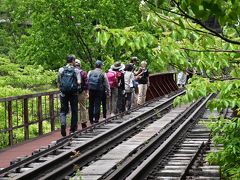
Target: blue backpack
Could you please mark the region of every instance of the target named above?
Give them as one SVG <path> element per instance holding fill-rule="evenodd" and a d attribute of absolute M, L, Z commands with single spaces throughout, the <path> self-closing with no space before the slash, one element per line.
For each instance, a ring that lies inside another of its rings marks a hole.
<path fill-rule="evenodd" d="M 64 69 L 61 75 L 60 80 L 60 90 L 61 92 L 66 94 L 67 93 L 76 93 L 78 89 L 77 80 L 76 71 L 75 73 L 75 69 L 73 66 L 72 68 L 64 67 Z"/>
<path fill-rule="evenodd" d="M 102 90 L 103 88 L 103 74 L 101 72 L 91 71 L 89 75 L 88 84 L 89 91 L 90 90 Z"/>

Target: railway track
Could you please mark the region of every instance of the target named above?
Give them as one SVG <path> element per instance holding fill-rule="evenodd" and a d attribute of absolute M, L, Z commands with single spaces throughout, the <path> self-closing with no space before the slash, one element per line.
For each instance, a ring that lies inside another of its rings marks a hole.
<path fill-rule="evenodd" d="M 165 146 L 168 136 L 171 136 L 171 134 L 175 134 L 175 132 L 181 124 L 190 121 L 189 119 L 196 118 L 202 111 L 207 100 L 202 103 L 202 99 L 190 105 L 176 108 L 173 109 L 162 117 L 159 117 L 150 124 L 140 129 L 140 131 L 133 136 L 125 139 L 115 147 L 109 150 L 108 152 L 97 158 L 92 162 L 88 164 L 82 165 L 80 161 L 74 160 L 68 164 L 67 164 L 55 169 L 54 171 L 41 178 L 44 179 L 80 179 L 76 174 L 76 169 L 81 169 L 80 173 L 83 180 L 102 179 L 125 179 L 130 172 L 131 172 L 133 168 L 139 166 L 139 161 L 143 160 L 148 156 L 160 145 Z M 194 113 L 194 110 L 199 106 L 201 107 Z M 75 171 L 73 167 L 75 163 Z M 136 178 L 141 180 L 141 177 Z"/>
<path fill-rule="evenodd" d="M 198 107 L 181 125 L 176 128 L 174 132 L 164 139 L 164 140 L 154 151 L 150 153 L 146 150 L 138 153 L 135 157 L 119 166 L 113 173 L 103 179 L 118 179 L 135 180 L 147 179 L 151 180 L 160 179 L 210 179 L 215 180 L 220 179 L 219 166 L 212 166 L 208 165 L 204 159 L 211 146 L 210 133 L 203 122 L 198 120 L 202 113 L 204 109 L 206 103 L 210 97 L 206 98 Z M 157 143 L 157 141 L 153 141 L 150 143 Z"/>
<path fill-rule="evenodd" d="M 169 112 L 161 118 L 157 118 L 151 123 L 144 127 L 139 127 L 139 129 L 134 135 L 129 137 L 125 139 L 115 147 L 111 149 L 106 153 L 89 164 L 87 164 L 84 166 L 78 166 L 82 169 L 81 172 L 83 179 L 97 179 L 101 178 L 105 179 L 104 175 L 110 173 L 115 166 L 116 166 L 127 157 L 131 156 L 137 152 L 153 137 L 157 134 L 166 126 L 173 121 L 178 115 L 183 113 L 187 109 L 188 105 L 183 107 L 174 109 Z M 75 177 L 73 168 L 70 172 L 66 172 L 67 165 L 61 167 L 57 169 L 50 175 L 45 176 L 43 179 L 51 179 L 56 177 L 56 174 L 60 174 L 61 176 L 64 174 L 69 176 L 64 178 L 68 179 L 70 177 Z M 164 118 L 164 121 L 161 119 Z M 73 164 L 73 162 L 70 163 Z M 79 163 L 74 163 L 77 164 Z"/>
<path fill-rule="evenodd" d="M 167 156 L 165 156 L 163 160 L 159 159 L 159 163 L 155 167 L 146 177 L 145 179 L 151 180 L 158 179 L 158 180 L 165 179 L 177 180 L 190 179 L 204 179 L 219 180 L 220 178 L 219 170 L 219 166 L 212 166 L 207 164 L 205 160 L 206 154 L 210 150 L 211 146 L 211 142 L 209 138 L 210 131 L 206 128 L 205 123 L 201 121 L 188 131 L 184 138 L 180 138 L 177 144 L 175 145 Z M 129 179 L 133 179 L 130 176 Z"/>
<path fill-rule="evenodd" d="M 160 116 L 167 112 L 171 108 L 173 100 L 178 96 L 185 92 L 181 92 L 168 98 L 163 98 L 156 101 L 153 101 L 140 108 L 133 110 L 131 114 L 117 116 L 106 120 L 84 130 L 73 134 L 62 139 L 56 143 L 51 144 L 47 147 L 42 148 L 38 151 L 33 153 L 33 156 L 29 157 L 18 162 L 13 163 L 12 165 L 0 171 L 0 179 L 47 179 L 52 178 L 56 179 L 63 178 L 71 174 L 75 166 L 83 167 L 89 164 L 90 162 L 99 157 L 123 141 L 133 136 L 150 123 L 152 123 Z"/>

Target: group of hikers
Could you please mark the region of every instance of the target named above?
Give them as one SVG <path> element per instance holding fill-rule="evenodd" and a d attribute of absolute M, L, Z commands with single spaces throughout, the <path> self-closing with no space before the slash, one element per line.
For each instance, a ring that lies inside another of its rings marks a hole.
<path fill-rule="evenodd" d="M 98 59 L 95 63 L 95 68 L 87 73 L 87 72 L 82 69 L 81 62 L 73 55 L 68 55 L 66 61 L 66 66 L 59 68 L 58 82 L 60 91 L 61 111 L 60 109 L 61 132 L 61 136 L 66 136 L 66 116 L 69 111 L 69 105 L 70 103 L 71 115 L 70 133 L 77 131 L 78 125 L 78 113 L 79 111 L 82 128 L 86 128 L 88 120 L 89 120 L 91 124 L 98 123 L 100 118 L 101 108 L 102 106 L 103 119 L 107 119 L 107 110 L 111 116 L 113 116 L 119 113 L 128 112 L 132 106 L 145 104 L 147 89 L 149 85 L 149 74 L 146 61 L 142 61 L 137 69 L 138 57 L 132 57 L 130 63 L 125 65 L 118 61 L 113 64 L 107 72 L 103 72 L 104 63 Z"/>

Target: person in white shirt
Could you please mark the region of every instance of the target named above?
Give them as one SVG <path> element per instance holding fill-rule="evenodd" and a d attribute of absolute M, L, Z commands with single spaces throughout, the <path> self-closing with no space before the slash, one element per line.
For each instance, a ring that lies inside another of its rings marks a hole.
<path fill-rule="evenodd" d="M 129 65 L 126 65 L 124 74 L 125 88 L 125 108 L 128 112 L 130 110 L 132 102 L 132 97 L 134 89 L 133 84 L 134 78 L 133 67 L 131 64 L 127 64 Z"/>

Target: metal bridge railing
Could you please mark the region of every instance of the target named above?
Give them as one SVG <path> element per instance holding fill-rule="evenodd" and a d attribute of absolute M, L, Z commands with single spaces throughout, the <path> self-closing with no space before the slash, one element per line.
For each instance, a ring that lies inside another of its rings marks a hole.
<path fill-rule="evenodd" d="M 176 73 L 157 73 L 159 74 L 154 74 L 150 75 L 149 79 L 150 83 L 150 85 L 147 92 L 147 100 L 150 100 L 154 98 L 162 96 L 178 89 L 178 87 L 176 83 Z"/>
<path fill-rule="evenodd" d="M 20 142 L 54 131 L 58 127 L 59 123 L 60 100 L 59 95 L 59 91 L 51 91 L 53 92 L 48 92 L 32 94 L 27 95 L 10 97 L 4 98 L 0 98 L 0 149 L 7 146 L 11 146 Z M 162 73 L 160 74 L 154 74 L 150 76 L 150 86 L 147 92 L 147 100 L 167 94 L 173 91 L 177 90 L 177 87 L 174 73 Z"/>

